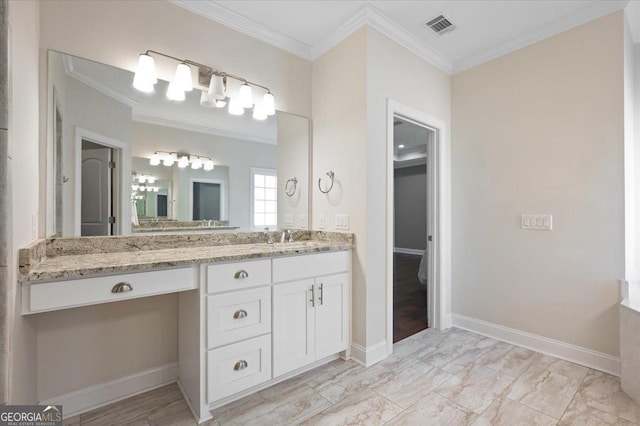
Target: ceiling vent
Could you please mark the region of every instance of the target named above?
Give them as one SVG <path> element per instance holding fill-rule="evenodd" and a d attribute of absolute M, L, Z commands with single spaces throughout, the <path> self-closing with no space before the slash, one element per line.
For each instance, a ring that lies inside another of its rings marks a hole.
<path fill-rule="evenodd" d="M 442 35 L 450 32 L 456 29 L 456 26 L 447 18 L 443 15 L 440 15 L 423 24 L 438 35 Z"/>

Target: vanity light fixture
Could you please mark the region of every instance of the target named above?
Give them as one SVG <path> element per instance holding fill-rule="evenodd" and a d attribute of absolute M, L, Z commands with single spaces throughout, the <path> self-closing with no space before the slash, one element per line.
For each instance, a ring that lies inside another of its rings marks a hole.
<path fill-rule="evenodd" d="M 192 91 L 195 87 L 202 91 L 200 103 L 203 107 L 211 108 L 215 107 L 222 108 L 229 104 L 229 113 L 233 115 L 244 115 L 244 109 L 254 109 L 258 106 L 254 104 L 254 91 L 256 87 L 265 91 L 259 111 L 253 113 L 253 117 L 258 120 L 263 120 L 275 114 L 275 99 L 269 88 L 247 80 L 239 76 L 233 75 L 187 59 L 182 59 L 153 50 L 148 50 L 140 55 L 133 83 L 133 87 L 145 93 L 153 92 L 153 87 L 157 82 L 155 63 L 152 55 L 160 56 L 174 60 L 178 63 L 174 77 L 170 83 L 166 95 L 171 100 L 180 102 L 186 99 L 185 92 Z M 227 82 L 229 78 L 242 83 L 239 90 L 237 97 L 230 98 L 227 93 Z M 192 81 L 192 67 L 196 67 L 197 81 Z"/>
<path fill-rule="evenodd" d="M 191 165 L 191 168 L 196 170 L 202 168 L 207 171 L 214 170 L 214 162 L 210 157 L 206 156 L 183 153 L 156 151 L 150 158 L 150 165 L 159 165 L 161 161 L 164 166 L 172 166 L 175 162 L 179 168 L 185 168 Z M 146 182 L 150 184 L 154 183 L 156 178 L 152 176 L 141 176 L 133 178 L 140 180 L 140 184 Z M 139 179 L 145 179 L 143 181 Z"/>
<path fill-rule="evenodd" d="M 266 120 L 268 116 L 263 106 L 264 105 L 260 105 L 256 104 L 253 110 L 253 118 L 257 120 Z"/>

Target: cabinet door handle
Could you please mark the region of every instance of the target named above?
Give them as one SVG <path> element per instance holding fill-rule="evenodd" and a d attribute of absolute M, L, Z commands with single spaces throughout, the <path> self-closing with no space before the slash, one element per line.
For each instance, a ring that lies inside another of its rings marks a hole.
<path fill-rule="evenodd" d="M 310 298 L 311 306 L 314 307 L 315 307 L 315 286 L 311 286 L 311 290 L 310 288 L 311 294 L 311 300 Z"/>
<path fill-rule="evenodd" d="M 234 369 L 235 371 L 239 371 L 247 368 L 248 366 L 248 364 L 246 360 L 240 360 L 235 364 Z"/>
<path fill-rule="evenodd" d="M 248 278 L 249 274 L 244 270 L 239 270 L 234 274 L 234 278 L 237 279 L 241 279 Z"/>
<path fill-rule="evenodd" d="M 320 305 L 323 305 L 323 283 L 321 283 L 320 286 L 320 294 L 319 299 Z"/>
<path fill-rule="evenodd" d="M 248 315 L 247 311 L 243 309 L 240 309 L 235 312 L 233 316 L 234 319 L 241 319 L 247 317 Z"/>
<path fill-rule="evenodd" d="M 125 282 L 121 282 L 114 285 L 111 290 L 112 293 L 123 293 L 130 292 L 134 289 L 133 288 L 130 283 Z"/>

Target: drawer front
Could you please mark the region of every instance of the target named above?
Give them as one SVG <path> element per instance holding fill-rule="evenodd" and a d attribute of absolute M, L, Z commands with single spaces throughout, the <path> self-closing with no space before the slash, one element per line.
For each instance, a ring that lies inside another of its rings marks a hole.
<path fill-rule="evenodd" d="M 331 274 L 349 271 L 350 261 L 349 251 L 341 251 L 339 252 L 334 252 L 278 258 L 273 259 L 273 283 L 290 281 Z"/>
<path fill-rule="evenodd" d="M 208 349 L 271 332 L 271 288 L 267 286 L 259 288 L 215 295 L 207 297 L 207 327 Z"/>
<path fill-rule="evenodd" d="M 208 404 L 220 399 L 242 391 L 262 383 L 271 379 L 271 334 L 252 339 L 209 351 L 208 356 L 207 374 Z"/>
<path fill-rule="evenodd" d="M 79 306 L 110 302 L 173 292 L 188 290 L 197 288 L 196 272 L 194 267 L 184 268 L 97 277 L 55 282 L 33 284 L 23 287 L 27 289 L 29 294 L 29 312 L 37 312 L 69 308 Z M 116 292 L 116 285 L 120 288 L 121 292 Z"/>
<path fill-rule="evenodd" d="M 209 265 L 207 268 L 207 293 L 214 293 L 248 288 L 268 284 L 271 282 L 271 260 L 267 260 Z"/>

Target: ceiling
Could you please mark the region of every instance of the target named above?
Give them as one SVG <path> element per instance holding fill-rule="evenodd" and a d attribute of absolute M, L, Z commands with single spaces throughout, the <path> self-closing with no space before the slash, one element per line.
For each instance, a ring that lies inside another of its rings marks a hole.
<path fill-rule="evenodd" d="M 420 1 L 261 1 L 167 0 L 172 3 L 305 58 L 313 60 L 362 26 L 368 24 L 448 73 L 458 72 L 563 31 L 624 8 L 630 0 L 510 0 Z M 435 34 L 423 24 L 442 13 L 458 27 L 455 31 L 442 35 Z M 640 38 L 640 29 L 635 38 Z M 640 0 L 631 0 L 637 4 Z"/>

